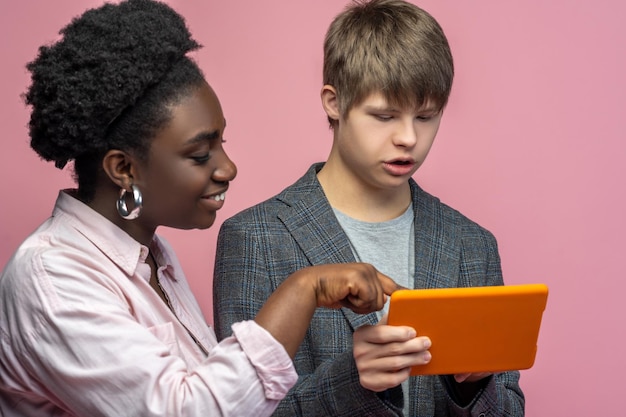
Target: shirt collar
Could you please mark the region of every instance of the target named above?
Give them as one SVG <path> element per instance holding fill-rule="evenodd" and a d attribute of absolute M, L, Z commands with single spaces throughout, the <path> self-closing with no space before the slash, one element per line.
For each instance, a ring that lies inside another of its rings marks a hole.
<path fill-rule="evenodd" d="M 171 272 L 165 275 L 177 282 L 177 279 L 178 274 L 174 273 L 174 265 L 177 264 L 173 258 L 173 250 L 165 240 L 161 237 L 155 235 L 153 240 L 150 246 L 150 250 L 155 258 L 156 262 L 162 267 L 165 266 L 165 270 Z"/>
<path fill-rule="evenodd" d="M 144 263 L 148 253 L 148 248 L 142 245 L 121 229 L 103 216 L 79 200 L 72 196 L 73 190 L 60 190 L 52 216 L 67 216 L 69 222 L 76 230 L 87 238 L 128 275 L 132 276 L 140 262 Z"/>

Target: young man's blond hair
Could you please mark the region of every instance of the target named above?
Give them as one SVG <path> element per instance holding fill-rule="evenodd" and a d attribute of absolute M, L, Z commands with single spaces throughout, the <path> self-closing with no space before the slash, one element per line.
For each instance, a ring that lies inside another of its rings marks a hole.
<path fill-rule="evenodd" d="M 453 59 L 447 39 L 441 27 L 430 14 L 414 5 L 400 0 L 376 0 L 367 2 L 354 2 L 332 22 L 327 32 L 324 44 L 323 84 L 335 87 L 337 93 L 341 115 L 347 115 L 350 109 L 374 92 L 381 92 L 389 103 L 404 108 L 418 108 L 427 103 L 440 110 L 446 106 L 451 89 L 454 72 Z"/>

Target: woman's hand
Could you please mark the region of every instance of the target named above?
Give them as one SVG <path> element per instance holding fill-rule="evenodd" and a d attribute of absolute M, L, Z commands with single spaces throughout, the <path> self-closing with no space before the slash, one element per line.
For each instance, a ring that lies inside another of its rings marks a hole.
<path fill-rule="evenodd" d="M 312 283 L 316 294 L 317 306 L 333 308 L 347 307 L 357 313 L 363 314 L 373 312 L 382 309 L 389 295 L 400 287 L 390 278 L 376 270 L 372 265 L 364 263 L 348 263 L 345 264 L 322 265 L 303 269 L 302 272 L 315 274 L 316 278 Z"/>
<path fill-rule="evenodd" d="M 387 276 L 378 272 L 372 265 L 361 263 L 348 263 L 346 264 L 331 264 L 307 267 L 297 271 L 288 277 L 272 294 L 256 316 L 255 321 L 273 335 L 293 358 L 305 334 L 316 307 L 340 308 L 345 306 L 358 313 L 368 313 L 382 309 L 388 296 L 398 288 L 397 284 Z"/>

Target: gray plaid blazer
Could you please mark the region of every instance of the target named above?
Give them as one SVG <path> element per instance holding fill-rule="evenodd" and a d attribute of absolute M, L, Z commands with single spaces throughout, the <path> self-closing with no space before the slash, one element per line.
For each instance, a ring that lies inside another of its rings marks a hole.
<path fill-rule="evenodd" d="M 298 269 L 317 264 L 355 262 L 347 237 L 338 222 L 315 175 L 324 164 L 315 164 L 295 183 L 274 197 L 239 213 L 224 222 L 219 232 L 213 284 L 215 329 L 219 340 L 231 334 L 230 326 L 235 322 L 253 319 L 269 296 L 285 278 Z M 402 416 L 403 391 L 399 386 L 379 394 L 362 388 L 352 354 L 352 332 L 360 325 L 377 323 L 376 314 L 358 315 L 345 308 L 340 310 L 318 309 L 294 361 L 300 379 L 276 410 L 274 416 Z M 503 283 L 497 244 L 492 234 L 424 191 L 410 179 L 415 218 L 415 288 L 499 285 Z M 453 400 L 444 376 L 411 377 L 409 393 L 411 416 L 524 416 L 524 397 L 518 384 L 519 372 L 505 372 L 491 377 L 471 404 L 460 408 Z"/>

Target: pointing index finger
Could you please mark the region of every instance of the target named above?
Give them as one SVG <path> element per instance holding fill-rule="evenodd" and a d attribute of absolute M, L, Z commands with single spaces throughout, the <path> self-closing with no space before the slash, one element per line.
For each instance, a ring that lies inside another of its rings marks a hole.
<path fill-rule="evenodd" d="M 379 280 L 380 281 L 383 288 L 383 292 L 387 295 L 390 295 L 397 290 L 403 289 L 407 289 L 405 287 L 401 286 L 394 281 L 394 280 L 382 273 L 378 271 L 377 272 Z"/>

